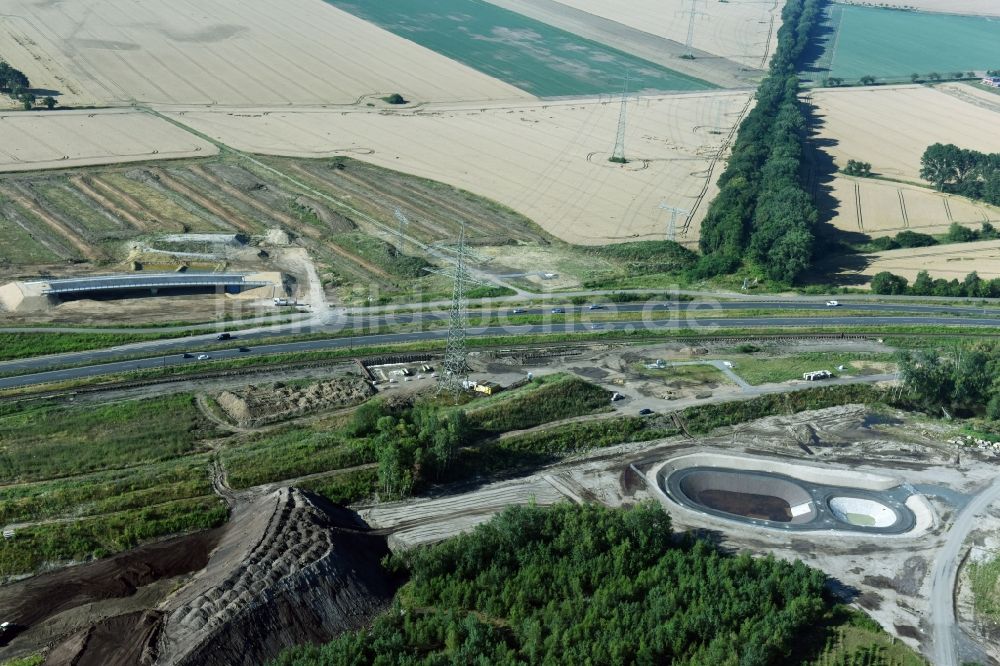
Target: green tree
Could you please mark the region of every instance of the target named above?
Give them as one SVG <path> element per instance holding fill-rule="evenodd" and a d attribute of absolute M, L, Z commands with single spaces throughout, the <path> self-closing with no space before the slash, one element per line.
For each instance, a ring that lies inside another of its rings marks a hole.
<path fill-rule="evenodd" d="M 933 72 L 929 73 L 928 78 L 933 81 L 938 81 L 941 79 L 941 75 L 937 72 Z"/>
<path fill-rule="evenodd" d="M 867 86 L 874 85 L 876 82 L 876 78 L 871 75 L 865 75 L 860 78 L 859 81 L 862 85 Z"/>
<path fill-rule="evenodd" d="M 971 242 L 979 239 L 977 232 L 957 223 L 953 222 L 949 227 L 946 237 L 948 241 L 956 243 L 961 242 Z"/>
<path fill-rule="evenodd" d="M 874 293 L 884 295 L 898 295 L 906 293 L 907 284 L 907 280 L 903 277 L 884 271 L 874 275 L 871 284 L 871 289 Z"/>
<path fill-rule="evenodd" d="M 923 350 L 915 353 L 906 352 L 898 356 L 898 361 L 901 375 L 906 389 L 911 399 L 928 412 L 936 412 L 942 408 L 950 407 L 955 384 L 952 364 L 930 351 Z"/>
<path fill-rule="evenodd" d="M 22 103 L 25 110 L 31 110 L 35 104 L 36 98 L 34 94 L 30 93 L 22 93 L 19 98 Z"/>
<path fill-rule="evenodd" d="M 955 180 L 958 157 L 956 145 L 936 143 L 926 149 L 921 159 L 920 177 L 930 182 L 940 191 L 944 190 L 945 185 Z"/>
<path fill-rule="evenodd" d="M 57 102 L 52 96 L 47 96 L 42 99 L 43 103 L 47 109 L 52 110 L 56 106 Z"/>
<path fill-rule="evenodd" d="M 867 162 L 863 162 L 851 159 L 844 168 L 844 172 L 846 175 L 858 177 L 871 177 L 871 164 Z"/>

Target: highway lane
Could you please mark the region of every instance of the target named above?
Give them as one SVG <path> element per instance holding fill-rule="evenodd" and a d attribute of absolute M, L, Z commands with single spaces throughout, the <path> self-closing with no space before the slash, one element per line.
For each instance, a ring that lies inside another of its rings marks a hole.
<path fill-rule="evenodd" d="M 969 534 L 975 525 L 975 517 L 983 512 L 994 502 L 1000 500 L 1000 477 L 972 498 L 970 502 L 958 513 L 953 524 L 949 530 L 945 544 L 938 552 L 934 562 L 931 575 L 930 616 L 933 633 L 932 646 L 934 657 L 931 662 L 936 666 L 957 666 L 956 634 L 957 630 L 954 608 L 954 593 L 961 549 Z"/>
<path fill-rule="evenodd" d="M 647 314 L 659 323 L 668 311 L 672 317 L 691 317 L 703 321 L 714 312 L 766 309 L 823 312 L 821 325 L 845 320 L 837 308 L 826 307 L 822 301 L 802 302 L 763 301 L 745 302 L 721 302 L 701 301 L 686 303 L 650 301 L 642 303 L 608 304 L 592 311 L 588 306 L 568 306 L 556 308 L 522 308 L 517 314 L 510 308 L 491 310 L 467 310 L 470 325 L 515 327 L 516 317 L 542 317 L 576 320 L 583 324 L 594 323 L 600 318 L 615 314 Z M 367 335 L 385 326 L 447 321 L 451 312 L 440 310 L 418 312 L 345 315 L 341 312 L 322 325 L 311 319 L 277 325 L 230 331 L 239 342 L 256 343 L 273 337 L 319 333 L 340 334 L 350 330 L 357 336 Z M 108 362 L 128 356 L 196 350 L 216 341 L 217 332 L 121 345 L 106 349 L 50 355 L 0 362 L 0 374 L 37 371 L 59 366 Z M 982 308 L 960 307 L 898 303 L 868 303 L 851 306 L 851 311 L 922 314 L 954 317 L 939 320 L 946 323 L 957 323 L 965 321 L 964 317 L 993 318 L 994 324 L 1000 328 L 1000 310 L 983 312 Z M 0 332 L 30 332 L 49 333 L 66 331 L 49 329 L 0 329 Z M 142 330 L 124 329 L 123 333 L 141 334 Z M 734 318 L 731 324 L 723 323 L 719 326 L 740 326 Z M 554 315 L 552 309 L 563 309 L 565 313 Z M 101 332 L 86 328 L 88 335 Z M 816 325 L 816 319 L 810 318 L 810 325 Z M 563 328 L 562 322 L 551 325 Z"/>
<path fill-rule="evenodd" d="M 553 316 L 553 309 L 563 310 L 565 315 L 598 315 L 612 313 L 661 313 L 666 310 L 680 314 L 703 314 L 715 311 L 780 310 L 837 312 L 837 308 L 826 306 L 822 300 L 801 300 L 795 299 L 729 301 L 701 300 L 682 302 L 658 300 L 633 303 L 600 303 L 596 308 L 592 305 L 573 306 L 554 301 L 548 306 L 510 306 L 468 309 L 465 314 L 473 320 L 486 317 Z M 173 327 L 139 329 L 135 328 L 51 326 L 41 327 L 0 327 L 0 333 L 63 333 L 108 334 L 179 333 L 192 330 L 209 330 L 216 331 L 187 339 L 209 339 L 220 331 L 228 329 L 241 334 L 249 334 L 260 337 L 257 333 L 267 330 L 278 332 L 315 327 L 315 319 L 304 313 L 287 315 L 273 315 L 275 319 L 296 318 L 296 322 L 270 325 L 265 321 L 255 321 L 252 328 L 240 329 L 231 327 L 243 322 L 222 322 Z M 329 331 L 346 325 L 371 328 L 387 324 L 450 318 L 450 310 L 434 306 L 411 305 L 398 308 L 413 310 L 404 312 L 387 311 L 382 308 L 351 308 L 330 317 L 324 327 Z M 852 312 L 899 313 L 989 317 L 1000 318 L 1000 308 L 905 303 L 868 303 L 855 301 L 841 304 L 841 308 Z"/>
<path fill-rule="evenodd" d="M 837 316 L 800 317 L 707 318 L 619 321 L 600 323 L 573 322 L 532 325 L 472 327 L 469 331 L 469 337 L 573 333 L 684 330 L 696 330 L 707 336 L 720 329 L 747 329 L 749 335 L 754 328 L 799 328 L 823 326 L 845 327 L 862 325 L 873 326 L 915 325 L 970 328 L 998 326 L 997 318 Z M 18 370 L 27 373 L 0 379 L 0 388 L 9 388 L 148 368 L 165 367 L 187 363 L 198 363 L 197 358 L 182 358 L 181 350 L 198 355 L 198 345 L 215 343 L 215 336 L 204 336 L 201 340 L 193 338 L 157 341 L 107 350 L 96 350 L 36 358 L 0 364 L 0 371 L 7 372 Z M 424 341 L 447 338 L 447 329 L 363 335 L 277 344 L 248 346 L 255 336 L 271 336 L 269 332 L 240 335 L 237 341 L 248 345 L 247 351 L 241 352 L 237 349 L 207 352 L 215 359 L 293 352 L 341 349 L 348 347 Z M 107 362 L 111 357 L 145 352 L 174 352 L 136 360 Z M 77 368 L 53 369 L 71 364 L 80 364 Z"/>

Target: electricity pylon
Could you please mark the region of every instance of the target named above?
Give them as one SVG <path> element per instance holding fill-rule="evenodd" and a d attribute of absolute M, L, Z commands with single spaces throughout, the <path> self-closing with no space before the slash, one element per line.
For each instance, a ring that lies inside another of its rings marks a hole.
<path fill-rule="evenodd" d="M 405 215 L 399 207 L 395 207 L 394 214 L 398 222 L 398 239 L 397 246 L 400 254 L 404 254 L 405 248 L 405 228 L 409 225 L 409 221 Z"/>
<path fill-rule="evenodd" d="M 450 392 L 456 395 L 465 389 L 464 383 L 468 372 L 466 343 L 467 333 L 466 306 L 465 301 L 466 265 L 467 259 L 465 243 L 465 224 L 462 222 L 458 246 L 455 252 L 454 267 L 453 290 L 449 331 L 442 371 L 439 375 L 438 392 Z"/>
<path fill-rule="evenodd" d="M 622 92 L 620 114 L 615 145 L 610 162 L 623 163 L 627 161 L 625 157 L 625 136 L 627 112 L 629 73 L 630 72 L 626 71 Z"/>
<path fill-rule="evenodd" d="M 685 45 L 685 51 L 682 57 L 685 59 L 694 59 L 693 46 L 693 42 L 695 22 L 696 17 L 700 15 L 704 16 L 705 12 L 698 12 L 697 7 L 699 0 L 691 0 L 690 7 L 685 13 L 689 14 L 689 20 L 686 40 Z"/>
<path fill-rule="evenodd" d="M 678 215 L 686 215 L 690 213 L 687 210 L 667 205 L 665 202 L 661 202 L 658 207 L 667 211 L 671 214 L 669 218 L 666 239 L 674 242 L 676 234 L 676 223 Z"/>

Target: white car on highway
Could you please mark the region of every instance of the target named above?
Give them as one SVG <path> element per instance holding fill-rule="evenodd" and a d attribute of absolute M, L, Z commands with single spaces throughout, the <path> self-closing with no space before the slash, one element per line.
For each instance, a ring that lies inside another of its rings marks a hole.
<path fill-rule="evenodd" d="M 826 302 L 826 306 L 829 307 L 837 307 L 841 304 L 836 300 L 830 300 Z"/>
<path fill-rule="evenodd" d="M 201 354 L 197 356 L 197 360 L 201 361 L 210 359 L 210 356 L 207 354 Z"/>

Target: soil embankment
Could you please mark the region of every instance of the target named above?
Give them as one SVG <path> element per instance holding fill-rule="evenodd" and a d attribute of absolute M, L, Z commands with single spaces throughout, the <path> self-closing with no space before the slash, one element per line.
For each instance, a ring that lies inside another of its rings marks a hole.
<path fill-rule="evenodd" d="M 286 647 L 305 642 L 326 642 L 343 631 L 362 627 L 389 605 L 399 583 L 380 566 L 388 551 L 385 537 L 374 534 L 356 514 L 292 487 L 265 493 L 254 491 L 237 495 L 230 522 L 224 527 L 145 546 L 126 554 L 38 576 L 0 588 L 0 616 L 24 628 L 0 653 L 0 660 L 48 649 L 45 665 L 150 666 L 154 664 L 213 666 L 264 664 Z"/>
<path fill-rule="evenodd" d="M 258 510 L 270 505 L 266 527 L 238 562 L 229 562 L 237 549 L 221 546 L 218 555 L 190 586 L 164 607 L 169 613 L 159 645 L 158 664 L 212 666 L 253 665 L 267 662 L 285 647 L 306 641 L 323 642 L 346 630 L 360 628 L 388 606 L 397 586 L 379 564 L 388 551 L 385 538 L 368 533 L 368 528 L 354 513 L 294 488 L 276 490 L 257 501 Z"/>

